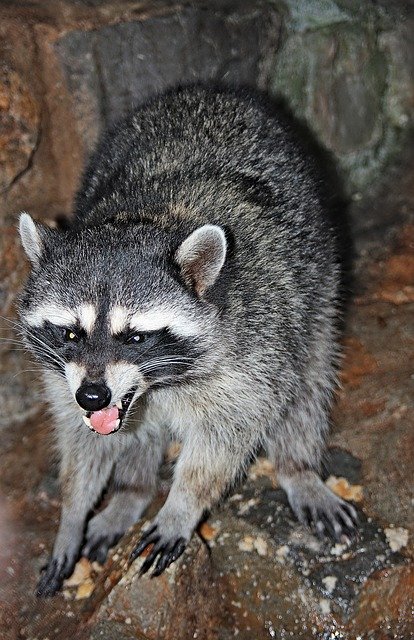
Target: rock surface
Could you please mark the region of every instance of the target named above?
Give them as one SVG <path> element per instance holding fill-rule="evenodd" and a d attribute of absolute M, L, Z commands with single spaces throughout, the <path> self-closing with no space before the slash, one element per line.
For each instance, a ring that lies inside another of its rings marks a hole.
<path fill-rule="evenodd" d="M 108 26 L 92 31 L 76 30 L 64 35 L 56 44 L 72 96 L 76 121 L 87 150 L 91 151 L 101 130 L 156 93 L 181 83 L 200 81 L 224 82 L 228 84 L 266 86 L 265 58 L 277 45 L 278 15 L 262 2 L 238 3 L 230 8 L 220 8 L 220 3 L 204 4 L 202 9 L 194 5 L 131 21 Z"/>
<path fill-rule="evenodd" d="M 349 193 L 373 184 L 397 155 L 409 145 L 409 133 L 412 128 L 414 48 L 411 36 L 414 17 L 407 3 L 357 3 L 346 0 L 315 0 L 305 3 L 294 0 L 249 0 L 173 3 L 163 0 L 141 1 L 33 0 L 29 3 L 9 1 L 0 5 L 0 157 L 3 167 L 0 183 L 0 203 L 4 215 L 12 216 L 22 207 L 47 218 L 69 213 L 83 164 L 102 128 L 153 93 L 180 82 L 209 80 L 252 85 L 268 91 L 283 101 L 333 155 L 342 170 Z"/>
<path fill-rule="evenodd" d="M 409 134 L 413 119 L 414 84 L 413 79 L 414 48 L 411 36 L 414 18 L 406 3 L 378 6 L 371 2 L 359 3 L 334 1 L 301 3 L 296 0 L 288 0 L 279 3 L 286 8 L 286 36 L 277 52 L 270 80 L 270 91 L 276 95 L 281 95 L 297 117 L 306 123 L 325 147 L 332 152 L 345 176 L 348 192 L 364 190 L 398 153 L 402 146 L 409 146 Z"/>
<path fill-rule="evenodd" d="M 0 142 L 0 162 L 5 169 L 0 178 L 0 191 L 6 191 L 28 167 L 37 145 L 39 134 L 39 107 L 28 87 L 24 85 L 21 77 L 15 70 L 3 68 L 0 74 L 0 129 L 1 133 Z"/>

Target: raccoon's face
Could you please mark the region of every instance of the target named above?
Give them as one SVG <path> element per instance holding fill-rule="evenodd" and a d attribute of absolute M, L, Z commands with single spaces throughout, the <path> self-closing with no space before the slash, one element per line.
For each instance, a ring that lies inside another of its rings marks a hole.
<path fill-rule="evenodd" d="M 206 225 L 197 229 L 175 248 L 173 240 L 166 233 L 144 227 L 85 229 L 78 231 L 56 231 L 35 223 L 28 214 L 21 214 L 20 231 L 23 246 L 34 268 L 19 303 L 25 342 L 46 370 L 57 372 L 67 383 L 66 390 L 90 429 L 104 435 L 116 432 L 127 417 L 135 400 L 151 388 L 182 383 L 196 376 L 207 374 L 213 365 L 218 327 L 218 309 L 206 301 L 204 294 L 215 282 L 224 264 L 226 253 L 226 240 L 222 228 L 212 225 Z"/>

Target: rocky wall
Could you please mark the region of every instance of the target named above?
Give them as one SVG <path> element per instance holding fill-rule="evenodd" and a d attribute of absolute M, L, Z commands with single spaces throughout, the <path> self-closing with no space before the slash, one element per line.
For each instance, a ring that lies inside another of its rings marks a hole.
<path fill-rule="evenodd" d="M 52 217 L 69 212 L 82 167 L 103 128 L 149 96 L 176 83 L 203 80 L 258 86 L 279 99 L 310 127 L 318 139 L 332 154 L 341 168 L 349 191 L 361 190 L 374 183 L 407 144 L 412 125 L 414 96 L 412 73 L 414 66 L 412 31 L 414 21 L 404 3 L 382 4 L 349 0 L 227 0 L 182 2 L 115 0 L 34 0 L 30 2 L 8 0 L 0 5 L 0 204 L 3 218 L 13 221 L 18 211 L 25 208 L 40 216 Z"/>
<path fill-rule="evenodd" d="M 389 166 L 409 143 L 409 133 L 412 129 L 414 98 L 413 71 L 414 67 L 413 20 L 406 3 L 390 3 L 355 2 L 348 0 L 303 2 L 299 0 L 274 1 L 274 6 L 283 12 L 283 31 L 269 79 L 269 92 L 276 96 L 282 96 L 295 115 L 307 124 L 325 148 L 331 151 L 344 177 L 348 193 L 363 191 L 381 179 Z"/>

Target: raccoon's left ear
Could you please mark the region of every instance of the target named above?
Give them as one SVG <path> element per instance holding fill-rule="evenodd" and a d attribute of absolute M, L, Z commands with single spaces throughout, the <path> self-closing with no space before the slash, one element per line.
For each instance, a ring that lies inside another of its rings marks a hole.
<path fill-rule="evenodd" d="M 195 290 L 197 294 L 201 297 L 207 289 L 213 285 L 217 278 L 224 264 L 226 256 L 227 243 L 224 231 L 219 226 L 207 224 L 197 229 L 186 238 L 175 253 L 175 260 L 181 270 L 182 275 L 186 283 Z"/>
<path fill-rule="evenodd" d="M 38 263 L 44 248 L 45 237 L 48 229 L 40 224 L 34 221 L 30 215 L 24 212 L 20 215 L 19 228 L 20 236 L 23 248 L 32 265 L 36 266 Z"/>

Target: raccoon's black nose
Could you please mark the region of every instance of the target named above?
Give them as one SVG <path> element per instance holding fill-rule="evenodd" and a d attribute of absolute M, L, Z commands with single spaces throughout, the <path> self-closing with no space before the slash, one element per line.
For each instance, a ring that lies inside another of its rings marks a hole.
<path fill-rule="evenodd" d="M 78 403 L 82 408 L 88 411 L 97 411 L 106 407 L 109 405 L 111 397 L 111 393 L 108 387 L 104 384 L 85 383 L 80 386 L 76 392 L 75 396 Z"/>

